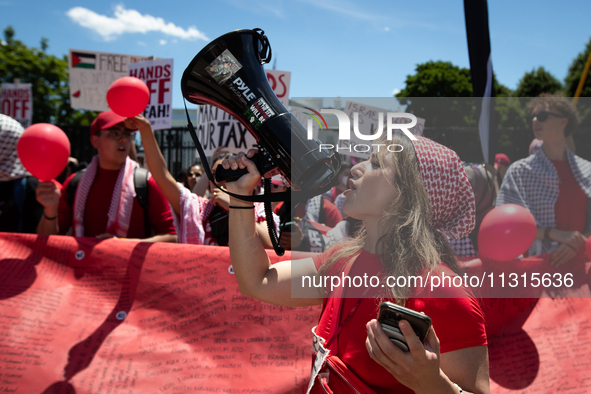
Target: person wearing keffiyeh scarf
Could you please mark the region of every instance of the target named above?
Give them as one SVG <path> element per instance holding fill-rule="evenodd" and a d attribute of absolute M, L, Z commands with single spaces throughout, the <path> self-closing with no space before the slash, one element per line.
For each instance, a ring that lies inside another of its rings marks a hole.
<path fill-rule="evenodd" d="M 400 133 L 393 133 L 393 140 L 381 141 L 404 147 L 395 153 L 375 148 L 369 160 L 358 164 L 352 168 L 343 206 L 345 213 L 363 222 L 361 232 L 353 238 L 316 257 L 303 257 L 273 264 L 253 235 L 253 218 L 245 213 L 252 203 L 231 199 L 231 205 L 246 208 L 230 210 L 230 253 L 235 274 L 241 293 L 275 305 L 292 306 L 324 305 L 322 315 L 316 328 L 312 329 L 316 340 L 317 357 L 313 371 L 322 375 L 312 375 L 308 393 L 327 392 L 324 385 L 341 388 L 354 386 L 360 392 L 454 392 L 454 381 L 468 393 L 489 393 L 487 341 L 483 313 L 470 290 L 464 286 L 450 286 L 441 296 L 428 291 L 426 295 L 413 285 L 394 283 L 389 279 L 414 276 L 438 275 L 439 270 L 461 279 L 458 266 L 446 239 L 458 239 L 470 233 L 475 225 L 475 205 L 474 194 L 460 160 L 455 152 L 422 136 L 413 141 Z M 400 326 L 412 352 L 404 353 L 390 341 L 376 319 L 379 302 L 384 299 L 425 313 L 433 318 L 433 330 L 423 345 L 408 324 Z M 226 185 L 229 190 L 239 194 L 249 193 L 261 178 L 251 158 L 255 152 L 246 153 L 223 161 L 224 168 L 247 168 L 249 173 Z M 339 360 L 339 367 L 326 374 L 323 359 L 333 356 Z M 375 284 L 355 284 L 355 280 L 370 277 L 379 279 Z M 321 284 L 340 279 L 340 284 Z"/>
<path fill-rule="evenodd" d="M 533 214 L 538 227 L 535 241 L 528 250 L 529 256 L 546 253 L 552 253 L 551 264 L 557 266 L 565 263 L 581 252 L 587 238 L 591 233 L 591 163 L 575 155 L 568 147 L 567 138 L 573 134 L 579 121 L 576 109 L 566 98 L 547 95 L 543 95 L 530 102 L 529 111 L 535 137 L 543 142 L 542 148 L 528 157 L 517 161 L 510 166 L 501 187 L 497 201 L 497 206 L 509 203 L 517 204 L 526 208 Z"/>
<path fill-rule="evenodd" d="M 44 207 L 44 213 L 37 229 L 37 234 L 44 235 L 67 234 L 70 227 L 72 235 L 79 237 L 116 238 L 139 239 L 149 242 L 177 242 L 169 209 L 155 182 L 148 176 L 147 182 L 148 194 L 148 206 L 144 208 L 138 203 L 134 183 L 134 170 L 138 167 L 137 163 L 129 158 L 135 127 L 129 121 L 111 111 L 100 113 L 92 123 L 90 139 L 93 146 L 98 152 L 81 177 L 77 186 L 73 206 L 69 205 L 66 198 L 69 185 L 75 174 L 65 181 L 61 191 L 51 182 L 40 183 L 37 189 L 37 199 Z M 143 221 L 147 219 L 151 233 L 146 234 L 147 230 Z"/>

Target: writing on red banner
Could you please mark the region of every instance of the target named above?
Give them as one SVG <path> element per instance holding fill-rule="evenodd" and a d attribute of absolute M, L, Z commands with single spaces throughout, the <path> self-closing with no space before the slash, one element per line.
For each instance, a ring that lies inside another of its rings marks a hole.
<path fill-rule="evenodd" d="M 311 369 L 311 329 L 318 321 L 320 306 L 294 308 L 263 303 L 241 294 L 235 280 L 227 247 L 218 247 L 138 242 L 118 239 L 101 240 L 86 238 L 0 233 L 0 392 L 31 393 L 55 392 L 74 393 L 251 393 L 292 394 L 305 392 Z M 581 260 L 575 281 L 578 289 L 569 288 L 562 298 L 487 298 L 488 289 L 477 293 L 486 321 L 492 393 L 572 391 L 585 394 L 590 388 L 588 356 L 591 352 L 590 298 L 590 262 Z M 494 262 L 474 260 L 463 263 L 469 277 L 500 269 Z M 548 254 L 536 262 L 524 259 L 510 262 L 521 270 L 545 267 L 549 259 Z M 274 262 L 293 257 L 288 253 L 280 259 L 271 250 L 268 257 Z"/>

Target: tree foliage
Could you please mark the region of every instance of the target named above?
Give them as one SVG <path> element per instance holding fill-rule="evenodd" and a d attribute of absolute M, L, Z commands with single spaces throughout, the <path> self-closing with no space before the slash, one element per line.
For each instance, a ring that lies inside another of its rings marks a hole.
<path fill-rule="evenodd" d="M 470 70 L 456 66 L 450 62 L 436 61 L 430 61 L 416 66 L 415 74 L 406 76 L 406 87 L 396 95 L 400 103 L 407 106 L 407 110 L 427 120 L 427 127 L 476 127 L 478 121 L 477 117 L 480 112 L 480 100 L 472 99 L 473 93 Z M 506 121 L 518 117 L 513 106 L 507 107 L 506 102 L 498 99 L 495 102 L 495 110 L 501 113 L 499 119 Z M 511 90 L 497 81 L 493 74 L 493 91 L 496 97 L 507 97 L 512 96 Z"/>
<path fill-rule="evenodd" d="M 524 75 L 520 80 L 517 88 L 515 92 L 515 97 L 536 97 L 543 93 L 556 93 L 562 91 L 564 88 L 561 82 L 549 72 L 542 67 L 538 67 L 538 68 L 524 74 Z"/>
<path fill-rule="evenodd" d="M 472 87 L 470 73 L 469 69 L 457 67 L 450 62 L 436 61 L 428 61 L 428 62 L 416 65 L 415 75 L 407 75 L 405 88 L 395 95 L 402 98 L 406 97 L 472 97 Z"/>
<path fill-rule="evenodd" d="M 480 98 L 474 98 L 470 70 L 456 66 L 449 62 L 437 61 L 431 61 L 417 65 L 415 74 L 407 76 L 405 89 L 395 95 L 402 105 L 408 105 L 406 110 L 426 120 L 425 135 L 451 148 L 462 152 L 462 158 L 471 161 L 481 161 L 478 125 L 482 102 Z M 493 87 L 494 97 L 491 104 L 493 111 L 492 119 L 493 129 L 499 130 L 493 143 L 492 149 L 501 149 L 509 151 L 513 148 L 514 143 L 511 137 L 512 130 L 526 128 L 525 113 L 519 100 L 513 98 L 513 92 L 507 87 L 498 82 L 493 73 Z"/>
<path fill-rule="evenodd" d="M 22 41 L 15 39 L 15 30 L 9 25 L 4 31 L 4 39 L 0 44 L 0 82 L 12 83 L 17 78 L 23 83 L 31 83 L 33 100 L 33 123 L 45 122 L 56 124 L 68 124 L 89 125 L 96 113 L 88 111 L 81 112 L 71 108 L 69 96 L 69 80 L 67 56 L 61 58 L 45 53 L 49 46 L 47 38 L 40 38 L 40 48 L 29 48 Z"/>

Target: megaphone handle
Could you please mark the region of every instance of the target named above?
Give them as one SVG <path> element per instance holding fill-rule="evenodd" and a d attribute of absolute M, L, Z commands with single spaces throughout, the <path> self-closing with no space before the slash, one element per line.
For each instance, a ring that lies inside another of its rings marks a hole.
<path fill-rule="evenodd" d="M 215 180 L 218 182 L 226 181 L 227 182 L 232 182 L 238 180 L 242 176 L 248 173 L 247 168 L 234 170 L 230 169 L 224 169 L 221 164 L 216 167 L 215 176 Z M 265 162 L 261 161 L 261 156 L 258 152 L 249 160 L 253 161 L 260 173 L 262 175 L 266 173 L 276 166 L 271 162 Z"/>

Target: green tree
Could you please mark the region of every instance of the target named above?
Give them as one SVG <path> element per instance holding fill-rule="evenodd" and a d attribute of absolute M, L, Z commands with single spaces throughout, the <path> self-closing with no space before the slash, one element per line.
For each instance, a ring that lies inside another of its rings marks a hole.
<path fill-rule="evenodd" d="M 477 130 L 481 105 L 480 99 L 473 98 L 473 91 L 470 70 L 456 66 L 449 62 L 437 61 L 430 61 L 416 66 L 416 74 L 407 76 L 405 88 L 396 95 L 400 103 L 407 106 L 407 110 L 419 117 L 426 119 L 426 128 L 425 135 L 454 149 L 460 153 L 462 158 L 469 161 L 481 161 L 480 144 Z M 513 93 L 509 88 L 499 83 L 493 73 L 493 90 L 495 97 L 492 104 L 494 109 L 493 122 L 493 129 L 507 128 L 512 129 L 525 127 L 525 114 L 521 108 L 519 101 L 511 97 Z M 513 143 L 507 131 L 498 132 L 497 146 L 505 148 L 511 148 Z"/>
<path fill-rule="evenodd" d="M 568 73 L 565 79 L 566 91 L 566 97 L 574 97 L 576 91 L 589 55 L 591 51 L 591 37 L 586 46 L 585 50 L 577 55 L 573 60 L 569 68 Z M 591 79 L 588 75 L 587 77 L 580 96 L 583 97 L 591 97 Z"/>
<path fill-rule="evenodd" d="M 69 80 L 67 55 L 60 59 L 55 56 L 47 54 L 48 41 L 45 37 L 40 39 L 40 49 L 27 47 L 22 41 L 15 39 L 15 30 L 9 25 L 4 31 L 4 40 L 0 42 L 0 82 L 12 83 L 17 77 L 21 83 L 31 83 L 33 99 L 33 123 L 45 122 L 56 124 L 66 124 L 89 125 L 96 115 L 95 112 L 87 111 L 81 112 L 71 108 L 69 96 Z"/>
<path fill-rule="evenodd" d="M 517 88 L 515 92 L 515 97 L 536 97 L 543 93 L 556 93 L 562 91 L 564 88 L 561 82 L 549 72 L 542 67 L 538 67 L 538 70 L 534 69 L 530 72 L 526 72 L 520 80 Z"/>
<path fill-rule="evenodd" d="M 473 115 L 474 109 L 470 100 L 464 98 L 473 96 L 469 70 L 454 65 L 450 62 L 436 61 L 429 61 L 422 64 L 417 64 L 414 75 L 407 75 L 405 88 L 395 95 L 400 103 L 407 106 L 407 110 L 417 116 L 426 119 L 426 127 L 447 127 L 470 126 L 474 124 Z"/>
<path fill-rule="evenodd" d="M 472 99 L 473 93 L 470 70 L 456 66 L 450 62 L 436 61 L 430 61 L 425 63 L 416 65 L 415 75 L 408 75 L 405 82 L 407 86 L 396 95 L 402 105 L 408 105 L 407 110 L 420 117 L 428 119 L 428 126 L 445 127 L 475 127 L 478 121 L 475 116 L 480 112 L 476 101 Z M 507 97 L 512 95 L 511 90 L 497 81 L 493 74 L 493 91 L 496 97 Z M 498 108 L 503 114 L 502 118 L 506 119 L 511 117 L 509 109 Z M 445 100 L 438 100 L 434 98 L 448 98 Z"/>
<path fill-rule="evenodd" d="M 457 67 L 450 62 L 436 61 L 428 61 L 428 62 L 416 65 L 415 75 L 407 75 L 405 88 L 395 95 L 402 98 L 406 97 L 472 97 L 472 87 L 470 73 L 469 69 Z"/>

